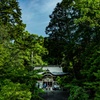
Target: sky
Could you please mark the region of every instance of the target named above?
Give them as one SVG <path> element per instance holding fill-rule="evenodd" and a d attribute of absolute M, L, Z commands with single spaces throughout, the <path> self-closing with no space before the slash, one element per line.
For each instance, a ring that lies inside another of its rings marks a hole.
<path fill-rule="evenodd" d="M 37 35 L 46 37 L 45 31 L 46 25 L 47 27 L 50 21 L 49 15 L 51 15 L 53 11 L 56 6 L 57 3 L 63 1 L 61 0 L 18 0 L 20 8 L 22 13 L 22 17 L 23 23 L 27 24 L 26 25 L 26 29 L 29 33 L 33 34 L 37 34 Z"/>

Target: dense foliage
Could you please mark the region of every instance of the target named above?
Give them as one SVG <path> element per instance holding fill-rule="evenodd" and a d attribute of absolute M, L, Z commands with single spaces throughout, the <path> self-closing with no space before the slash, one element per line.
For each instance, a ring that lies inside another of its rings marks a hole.
<path fill-rule="evenodd" d="M 0 0 L 0 100 L 38 100 L 42 99 L 37 94 L 41 91 L 37 89 L 36 84 L 37 79 L 42 77 L 37 73 L 42 70 L 33 70 L 36 65 L 54 64 L 58 64 L 62 66 L 65 72 L 69 72 L 69 74 L 61 78 L 58 76 L 57 80 L 64 88 L 68 90 L 69 94 L 68 100 L 100 100 L 100 1 L 98 0 L 62 0 L 62 2 L 57 4 L 54 10 L 50 16 L 50 20 L 49 24 L 46 28 L 46 33 L 49 36 L 44 38 L 35 34 L 31 34 L 27 31 L 25 31 L 25 26 L 21 19 L 21 10 L 19 7 L 17 0 Z M 47 49 L 49 52 L 48 54 Z M 49 55 L 44 55 L 47 54 Z"/>
<path fill-rule="evenodd" d="M 34 70 L 34 67 L 37 65 L 42 65 L 47 64 L 42 60 L 42 56 L 47 53 L 47 50 L 43 47 L 44 39 L 42 36 L 34 35 L 36 34 L 31 34 L 26 31 L 25 30 L 25 23 L 24 25 L 21 19 L 21 13 L 20 9 L 16 0 L 0 0 L 0 100 L 31 100 L 35 99 L 40 98 L 38 95 L 39 91 L 36 87 L 36 80 L 40 78 L 41 76 L 37 73 L 42 70 Z"/>
<path fill-rule="evenodd" d="M 100 74 L 99 76 L 100 68 L 100 1 L 98 0 L 64 0 L 60 3 L 58 3 L 56 7 L 50 16 L 50 20 L 49 24 L 46 28 L 46 34 L 50 35 L 45 40 L 46 45 L 44 46 L 48 49 L 49 53 L 49 59 L 45 59 L 50 63 L 55 64 L 59 64 L 64 67 L 63 68 L 65 72 L 69 72 L 71 74 L 68 76 L 65 77 L 67 78 L 58 79 L 58 80 L 62 86 L 63 84 L 65 88 L 70 89 L 69 94 L 70 94 L 68 99 L 71 100 L 99 100 L 100 98 L 100 90 L 99 92 L 100 84 Z"/>

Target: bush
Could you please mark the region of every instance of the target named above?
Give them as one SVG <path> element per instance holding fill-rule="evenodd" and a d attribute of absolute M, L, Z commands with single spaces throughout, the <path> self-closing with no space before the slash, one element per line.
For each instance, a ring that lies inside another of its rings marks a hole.
<path fill-rule="evenodd" d="M 83 88 L 78 86 L 72 86 L 70 89 L 70 95 L 68 99 L 69 100 L 88 100 L 89 96 Z"/>

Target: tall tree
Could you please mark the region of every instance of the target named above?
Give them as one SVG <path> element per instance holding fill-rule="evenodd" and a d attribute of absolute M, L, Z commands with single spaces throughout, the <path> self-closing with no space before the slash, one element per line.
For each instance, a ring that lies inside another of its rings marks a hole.
<path fill-rule="evenodd" d="M 53 12 L 50 16 L 50 20 L 51 19 L 48 26 L 46 28 L 46 34 L 48 34 L 49 35 L 48 40 L 50 43 L 49 42 L 47 49 L 48 47 L 49 53 L 49 57 L 51 57 L 51 59 L 55 59 L 55 64 L 61 64 L 61 61 L 63 56 L 63 52 L 67 50 L 64 49 L 70 48 L 70 50 L 73 48 L 73 40 L 74 32 L 76 27 L 74 23 L 74 20 L 77 16 L 78 15 L 76 10 L 74 10 L 74 8 L 70 6 L 68 6 L 68 8 L 67 9 L 63 7 L 62 8 L 62 4 L 58 3 Z M 69 46 L 71 47 L 68 47 L 69 44 L 72 44 L 72 45 Z M 70 1 L 69 4 L 70 5 Z M 68 45 L 66 46 L 64 45 Z"/>
<path fill-rule="evenodd" d="M 99 85 L 99 81 L 100 81 L 97 77 L 99 76 L 97 76 L 100 69 L 100 63 L 98 62 L 100 58 L 99 55 L 100 47 L 99 49 L 100 41 L 100 35 L 99 37 L 100 29 L 100 7 L 99 9 L 100 1 L 98 0 L 87 0 L 89 1 L 83 0 L 74 0 L 72 4 L 72 6 L 78 10 L 80 14 L 80 16 L 74 20 L 74 25 L 75 23 L 78 27 L 75 33 L 77 33 L 76 44 L 73 49 L 74 54 L 73 59 L 74 57 L 73 62 L 70 66 L 74 66 L 72 67 L 75 69 L 73 70 L 77 72 L 76 76 L 77 75 L 81 77 L 76 77 L 79 81 L 75 81 L 75 77 L 74 79 L 73 82 L 74 86 L 76 83 L 79 87 L 81 86 L 86 88 L 84 89 L 89 91 L 89 98 L 92 100 L 95 98 L 98 100 L 99 100 L 99 98 L 98 96 L 100 93 L 99 91 L 97 92 L 98 89 L 96 88 L 100 88 Z M 66 0 L 63 0 L 63 3 L 62 3 L 65 8 L 68 6 Z M 74 94 L 77 89 L 75 89 L 75 90 L 69 98 L 74 97 Z M 73 91 L 73 88 L 70 90 Z M 74 100 L 75 98 L 71 99 Z M 80 90 L 79 94 L 81 92 Z M 76 97 L 77 99 L 79 98 L 77 97 Z"/>
<path fill-rule="evenodd" d="M 61 54 L 59 55 L 64 55 L 62 62 L 62 65 L 66 66 L 63 68 L 67 71 L 70 71 L 70 76 L 68 79 L 70 84 L 71 83 L 72 83 L 71 94 L 69 100 L 75 100 L 75 98 L 72 99 L 71 97 L 75 97 L 74 96 L 74 92 L 75 94 L 78 89 L 79 91 L 76 96 L 77 100 L 81 92 L 81 90 L 84 91 L 84 98 L 87 100 L 88 98 L 89 97 L 90 99 L 99 98 L 99 92 L 100 91 L 96 92 L 97 88 L 100 88 L 99 85 L 98 73 L 100 69 L 100 67 L 99 69 L 100 63 L 98 62 L 100 58 L 99 55 L 100 47 L 99 49 L 100 41 L 100 6 L 100 1 L 98 0 L 74 0 L 63 0 L 61 4 L 58 4 L 54 10 L 54 11 L 50 17 L 51 19 L 49 24 L 46 29 L 46 31 L 49 36 L 46 40 L 48 44 L 46 44 L 47 47 L 49 51 L 52 55 L 51 59 L 54 58 L 56 59 L 57 56 L 52 56 L 54 55 L 56 55 L 52 53 L 56 51 L 55 50 L 54 48 L 58 49 L 56 48 L 60 49 L 60 52 L 58 53 L 58 50 L 56 53 Z M 85 89 L 87 91 L 88 89 L 89 93 L 89 96 L 87 96 L 86 97 Z M 62 43 L 62 39 L 64 44 L 62 45 L 61 45 L 63 49 L 60 48 L 59 43 Z M 74 85 L 78 85 L 76 86 L 74 88 Z M 94 96 L 98 95 L 97 96 L 97 97 Z M 79 97 L 82 98 L 82 96 Z M 62 12 L 64 11 L 65 13 Z M 52 47 L 52 51 L 51 49 Z"/>
<path fill-rule="evenodd" d="M 0 17 L 1 21 L 5 24 L 16 25 L 17 24 L 21 24 L 22 20 L 21 19 L 21 9 L 19 8 L 18 1 L 16 0 L 0 0 Z"/>
<path fill-rule="evenodd" d="M 17 37 L 19 37 L 19 35 L 22 35 L 22 31 L 24 31 L 21 29 L 25 28 L 25 24 L 22 23 L 21 16 L 21 9 L 19 8 L 19 4 L 17 0 L 0 0 L 0 24 L 1 22 L 4 26 L 5 25 L 9 27 L 9 32 L 8 33 L 10 34 L 8 34 L 11 40 L 13 40 Z"/>
<path fill-rule="evenodd" d="M 47 53 L 47 51 L 43 46 L 44 41 L 43 37 L 33 34 L 31 34 L 26 31 L 25 30 L 25 24 L 22 23 L 21 17 L 21 13 L 17 0 L 0 0 L 0 41 L 0 72 L 1 70 L 0 77 L 0 96 L 2 100 L 8 99 L 9 100 L 14 99 L 12 100 L 19 99 L 23 99 L 28 100 L 32 99 L 33 100 L 33 98 L 38 97 L 37 93 L 38 91 L 36 87 L 36 80 L 42 76 L 40 75 L 36 74 L 41 70 L 34 70 L 34 66 L 38 65 L 42 65 L 45 64 L 42 59 L 42 56 Z M 36 93 L 34 92 L 37 91 Z"/>

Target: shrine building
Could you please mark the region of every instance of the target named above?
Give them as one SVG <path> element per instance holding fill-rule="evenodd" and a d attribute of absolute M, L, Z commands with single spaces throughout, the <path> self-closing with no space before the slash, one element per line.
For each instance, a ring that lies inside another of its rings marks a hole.
<path fill-rule="evenodd" d="M 62 67 L 61 67 L 57 65 L 50 65 L 48 66 L 44 66 L 40 67 L 39 65 L 39 67 L 35 67 L 35 70 L 42 69 L 43 71 L 38 74 L 41 74 L 42 75 L 42 79 L 37 81 L 39 88 L 46 88 L 47 87 L 54 88 L 54 86 L 57 88 L 59 88 L 59 86 L 56 81 L 57 76 L 60 76 L 61 77 L 67 74 L 68 73 L 63 72 L 63 71 Z"/>

